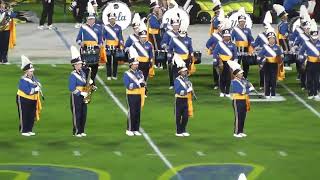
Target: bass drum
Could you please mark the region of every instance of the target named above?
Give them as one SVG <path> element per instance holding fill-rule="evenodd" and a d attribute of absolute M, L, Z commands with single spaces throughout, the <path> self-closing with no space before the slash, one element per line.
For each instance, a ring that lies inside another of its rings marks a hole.
<path fill-rule="evenodd" d="M 164 14 L 162 18 L 162 25 L 165 24 L 170 24 L 172 17 L 177 17 L 177 13 L 178 14 L 181 20 L 181 24 L 182 24 L 186 27 L 188 27 L 190 23 L 190 20 L 189 15 L 186 11 L 179 7 L 175 7 L 177 8 L 174 8 L 167 10 Z"/>
<path fill-rule="evenodd" d="M 116 22 L 122 29 L 123 30 L 127 28 L 131 23 L 132 15 L 130 10 L 128 6 L 124 3 L 120 1 L 110 1 L 112 2 L 108 2 L 102 9 L 102 20 L 105 25 L 109 24 L 108 19 L 108 15 L 110 11 L 112 11 L 116 13 Z"/>
<path fill-rule="evenodd" d="M 228 14 L 227 16 L 231 24 L 231 26 L 232 28 L 238 25 L 238 18 L 239 14 L 238 11 L 233 11 L 229 13 Z M 249 14 L 244 15 L 246 16 L 246 23 L 245 27 L 249 28 L 250 29 L 252 28 L 253 24 L 252 20 Z"/>
<path fill-rule="evenodd" d="M 289 32 L 292 32 L 290 33 L 294 32 L 295 28 L 300 26 L 300 17 L 298 16 L 291 18 L 289 22 L 288 23 L 289 28 Z"/>

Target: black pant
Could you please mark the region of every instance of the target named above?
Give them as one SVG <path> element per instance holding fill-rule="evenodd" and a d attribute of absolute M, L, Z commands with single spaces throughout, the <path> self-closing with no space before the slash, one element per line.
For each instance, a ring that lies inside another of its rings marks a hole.
<path fill-rule="evenodd" d="M 131 94 L 127 94 L 127 98 L 128 108 L 129 108 L 128 113 L 127 130 L 132 131 L 139 131 L 140 123 L 141 105 L 141 95 Z"/>
<path fill-rule="evenodd" d="M 44 25 L 45 22 L 48 16 L 48 25 L 51 25 L 52 24 L 52 20 L 54 9 L 54 0 L 51 0 L 50 4 L 49 2 L 48 4 L 47 0 L 42 0 L 42 2 L 43 8 L 41 17 L 40 21 L 40 25 Z"/>
<path fill-rule="evenodd" d="M 175 110 L 176 124 L 176 133 L 179 134 L 186 132 L 186 128 L 188 121 L 188 99 L 186 98 L 176 98 Z"/>
<path fill-rule="evenodd" d="M 172 66 L 171 61 L 168 65 L 168 69 L 169 81 L 169 86 L 174 86 L 173 71 L 173 64 Z"/>
<path fill-rule="evenodd" d="M 277 75 L 278 67 L 278 63 L 265 63 L 264 68 L 264 79 L 265 77 L 264 83 L 265 87 L 264 85 L 265 96 L 270 96 L 271 93 L 271 96 L 275 96 L 276 95 L 275 91 L 276 87 Z"/>
<path fill-rule="evenodd" d="M 149 34 L 149 40 L 152 44 L 154 48 L 155 52 L 157 50 L 161 50 L 161 48 L 160 41 L 161 43 L 161 38 L 160 34 Z M 155 57 L 155 65 L 159 67 L 161 64 Z"/>
<path fill-rule="evenodd" d="M 18 115 L 20 120 L 19 127 L 20 132 L 23 133 L 32 132 L 32 131 L 34 124 L 36 112 L 36 105 L 37 101 L 33 100 L 30 100 L 23 97 L 17 95 L 16 97 L 16 101 L 18 109 Z"/>
<path fill-rule="evenodd" d="M 117 77 L 118 63 L 117 58 L 115 58 L 115 54 L 116 53 L 112 52 L 108 55 L 107 56 L 107 61 L 106 65 L 107 77 L 111 77 L 111 73 L 113 77 Z"/>
<path fill-rule="evenodd" d="M 218 86 L 219 82 L 219 75 L 217 71 L 216 66 L 213 65 L 213 72 L 212 70 L 213 74 L 213 86 Z"/>
<path fill-rule="evenodd" d="M 232 103 L 234 111 L 235 118 L 234 125 L 234 134 L 244 133 L 243 132 L 244 126 L 246 115 L 247 109 L 246 111 L 247 106 L 246 104 L 246 100 L 233 100 Z"/>
<path fill-rule="evenodd" d="M 178 71 L 177 65 L 175 63 L 172 67 L 173 76 L 173 80 L 174 80 L 179 76 Z M 189 70 L 189 68 L 191 64 L 191 59 L 186 59 L 188 60 L 184 60 L 186 66 Z"/>
<path fill-rule="evenodd" d="M 220 76 L 219 81 L 219 85 L 221 93 L 229 94 L 230 90 L 231 76 L 230 68 L 227 62 L 228 61 L 223 61 L 223 70 Z"/>
<path fill-rule="evenodd" d="M 320 63 L 316 63 L 310 62 L 308 60 L 306 67 L 306 78 L 308 93 L 309 96 L 316 96 L 318 93 L 319 82 L 319 78 L 320 72 L 319 74 L 320 68 Z"/>
<path fill-rule="evenodd" d="M 248 60 L 249 57 L 247 56 L 238 56 L 240 62 L 242 62 L 243 71 L 244 71 L 243 75 L 246 79 L 248 76 L 250 66 Z"/>
<path fill-rule="evenodd" d="M 71 95 L 70 100 L 72 116 L 73 128 L 73 134 L 79 134 L 84 133 L 85 126 L 86 122 L 87 114 L 87 104 L 84 103 L 84 99 L 83 96 L 79 96 L 72 94 Z"/>
<path fill-rule="evenodd" d="M 289 47 L 289 43 L 287 39 L 279 39 L 279 43 L 282 48 L 284 52 L 284 60 L 285 58 L 284 65 L 286 66 L 290 66 L 290 62 L 288 54 L 285 52 L 288 51 L 286 52 L 290 51 Z"/>
<path fill-rule="evenodd" d="M 87 4 L 89 0 L 77 0 L 77 5 L 75 9 L 74 7 L 73 14 L 75 19 L 78 23 L 82 23 L 84 19 L 85 13 L 87 8 Z"/>
<path fill-rule="evenodd" d="M 6 31 L 0 31 L 0 62 L 4 63 L 8 62 L 8 57 L 7 59 L 9 45 L 10 31 L 8 30 L 4 30 Z"/>
<path fill-rule="evenodd" d="M 264 87 L 264 67 L 263 67 L 259 69 L 260 81 L 259 85 L 260 83 L 260 87 Z"/>

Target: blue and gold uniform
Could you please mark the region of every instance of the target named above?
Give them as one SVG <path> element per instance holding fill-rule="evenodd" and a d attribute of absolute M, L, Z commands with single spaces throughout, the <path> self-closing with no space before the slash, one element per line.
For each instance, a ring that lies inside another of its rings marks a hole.
<path fill-rule="evenodd" d="M 185 75 L 181 75 L 181 74 L 176 78 L 174 82 L 175 96 L 175 108 L 176 128 L 176 136 L 189 136 L 190 134 L 186 131 L 186 127 L 188 122 L 189 117 L 193 117 L 192 97 L 193 89 L 192 84 L 187 76 L 187 72 Z M 187 71 L 187 68 L 180 68 L 178 73 L 181 73 L 181 71 Z"/>
<path fill-rule="evenodd" d="M 258 61 L 264 63 L 264 79 L 265 77 L 264 84 L 265 97 L 269 98 L 269 96 L 274 97 L 276 94 L 275 90 L 276 88 L 277 77 L 278 71 L 278 63 L 283 60 L 281 60 L 283 57 L 283 52 L 281 48 L 281 47 L 276 44 L 271 45 L 269 44 L 267 45 L 265 44 L 262 49 L 258 55 Z M 269 33 L 268 36 L 270 38 L 275 38 L 275 34 L 273 33 Z"/>
<path fill-rule="evenodd" d="M 169 44 L 168 53 L 169 54 L 170 54 L 172 58 L 174 54 L 176 54 L 180 56 L 181 58 L 185 63 L 186 67 L 189 68 L 192 62 L 191 61 L 191 56 L 193 56 L 193 52 L 192 41 L 191 37 L 187 36 L 183 37 L 179 36 L 175 38 L 172 38 Z M 178 70 L 176 64 L 174 64 L 172 68 L 173 68 L 173 77 L 175 80 L 178 75 Z"/>
<path fill-rule="evenodd" d="M 117 24 L 115 24 L 113 25 L 109 24 L 104 27 L 103 36 L 103 38 L 106 43 L 107 61 L 106 65 L 107 77 L 110 78 L 111 78 L 111 74 L 113 78 L 117 78 L 118 60 L 117 58 L 116 60 L 116 52 L 123 49 L 124 43 L 121 27 Z"/>
<path fill-rule="evenodd" d="M 9 10 L 5 9 L 0 9 L 0 16 L 4 16 L 3 17 L 2 21 L 0 21 L 0 63 L 8 63 L 8 53 L 10 36 L 13 26 L 14 26 L 13 19 L 16 15 L 15 13 Z"/>
<path fill-rule="evenodd" d="M 251 84 L 244 78 L 235 77 L 231 82 L 232 103 L 235 115 L 234 126 L 234 136 L 237 137 L 245 137 L 244 130 L 244 126 L 247 112 L 251 109 L 250 108 L 249 91 L 251 87 L 253 88 Z M 238 69 L 233 72 L 233 73 L 236 77 L 237 74 L 242 72 L 243 71 Z"/>
<path fill-rule="evenodd" d="M 229 42 L 221 41 L 215 46 L 213 53 L 213 62 L 218 65 L 219 69 L 221 72 L 220 74 L 219 85 L 221 93 L 228 95 L 229 95 L 230 89 L 230 80 L 231 82 L 230 68 L 227 62 L 227 61 L 231 60 L 238 61 L 237 50 L 236 46 L 230 40 Z M 223 34 L 226 34 L 230 31 L 225 29 Z"/>
<path fill-rule="evenodd" d="M 128 107 L 127 131 L 126 134 L 130 136 L 136 135 L 140 135 L 139 131 L 140 125 L 140 119 L 141 109 L 142 109 L 144 105 L 145 91 L 146 82 L 144 81 L 144 77 L 142 71 L 140 70 L 131 68 L 132 64 L 139 64 L 139 62 L 132 59 L 129 59 L 130 66 L 130 69 L 124 73 L 123 79 L 125 87 L 126 87 L 126 92 Z"/>
<path fill-rule="evenodd" d="M 148 17 L 147 29 L 149 37 L 148 35 L 149 40 L 152 44 L 154 46 L 154 50 L 160 50 L 161 48 L 160 44 L 161 40 L 160 27 L 161 23 L 156 14 L 155 13 L 151 13 Z"/>
<path fill-rule="evenodd" d="M 141 43 L 140 41 L 135 43 L 134 42 L 133 46 L 136 50 L 138 54 L 137 60 L 139 61 L 139 70 L 141 70 L 143 74 L 145 81 L 147 81 L 149 74 L 149 70 L 152 65 L 153 58 L 154 53 L 153 52 L 153 48 L 152 44 L 148 41 Z"/>
<path fill-rule="evenodd" d="M 34 121 L 40 119 L 41 104 L 40 95 L 41 86 L 39 80 L 34 77 L 33 73 L 34 69 L 30 61 L 24 56 L 22 56 L 22 65 L 21 69 L 25 72 L 25 75 L 21 77 L 20 81 L 19 82 L 17 94 L 16 98 L 17 108 L 18 106 L 19 124 L 19 129 L 22 135 L 24 136 L 28 136 L 35 135 L 33 131 Z"/>
<path fill-rule="evenodd" d="M 127 52 L 130 47 L 131 46 L 135 43 L 139 41 L 139 35 L 134 33 L 130 35 L 129 36 L 126 41 L 125 44 L 125 49 Z"/>
<path fill-rule="evenodd" d="M 79 32 L 77 36 L 76 41 L 81 46 L 80 50 L 81 54 L 83 54 L 82 52 L 87 48 L 92 47 L 101 48 L 98 46 L 101 46 L 103 42 L 102 39 L 102 26 L 98 24 L 92 24 L 94 25 L 87 24 L 83 24 L 80 28 Z M 87 63 L 88 63 L 88 66 L 91 67 L 91 77 L 94 82 L 95 80 L 95 78 L 98 71 L 99 61 L 99 55 L 97 55 L 97 59 L 96 57 L 95 62 L 87 62 L 83 55 L 81 55 L 83 60 Z"/>
<path fill-rule="evenodd" d="M 212 33 L 206 44 L 206 48 L 208 49 L 208 54 L 211 55 L 213 50 L 217 44 L 217 43 L 222 41 L 222 34 L 218 32 L 214 33 Z M 214 82 L 213 87 L 216 89 L 218 87 L 219 81 L 219 75 L 217 71 L 217 67 L 218 65 L 217 63 L 213 63 L 213 76 Z"/>
<path fill-rule="evenodd" d="M 246 78 L 248 74 L 249 70 L 249 63 L 248 61 L 249 55 L 252 55 L 251 48 L 254 41 L 254 39 L 252 36 L 251 30 L 250 29 L 245 27 L 243 28 L 239 27 L 241 26 L 235 26 L 233 30 L 231 36 L 236 45 L 239 57 L 239 61 L 242 62 L 243 69 L 244 73 L 244 77 Z"/>
<path fill-rule="evenodd" d="M 320 57 L 319 59 L 320 53 L 320 40 L 312 40 L 310 41 L 304 41 L 304 42 L 299 52 L 299 59 L 303 60 L 304 61 L 306 59 L 306 76 L 308 93 L 309 97 L 317 96 L 318 94 L 319 83 L 320 67 Z M 304 56 L 306 55 L 306 58 Z"/>

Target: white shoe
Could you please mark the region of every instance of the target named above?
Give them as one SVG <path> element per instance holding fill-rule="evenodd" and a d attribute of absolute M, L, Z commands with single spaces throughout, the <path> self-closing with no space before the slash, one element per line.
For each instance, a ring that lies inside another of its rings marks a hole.
<path fill-rule="evenodd" d="M 214 90 L 218 89 L 218 86 L 214 86 L 213 90 L 214 88 Z"/>
<path fill-rule="evenodd" d="M 26 137 L 32 136 L 28 133 L 21 133 L 22 136 L 28 136 Z"/>
<path fill-rule="evenodd" d="M 126 135 L 130 136 L 134 136 L 135 135 L 134 132 L 127 130 L 126 131 Z"/>
<path fill-rule="evenodd" d="M 42 25 L 40 26 L 38 26 L 39 31 L 40 30 L 44 30 L 46 28 Z"/>
<path fill-rule="evenodd" d="M 180 134 L 176 133 L 175 136 L 180 137 L 184 137 L 183 133 Z"/>
<path fill-rule="evenodd" d="M 229 97 L 230 97 L 230 94 L 227 94 L 224 96 Z"/>
<path fill-rule="evenodd" d="M 240 134 L 233 134 L 234 137 L 238 138 L 242 138 L 243 136 Z"/>
<path fill-rule="evenodd" d="M 301 90 L 304 91 L 305 89 L 306 88 L 302 87 Z"/>
<path fill-rule="evenodd" d="M 219 97 L 224 97 L 226 95 L 224 93 L 220 93 Z"/>
<path fill-rule="evenodd" d="M 107 77 L 107 81 L 108 79 L 110 82 L 111 78 L 112 77 Z"/>
<path fill-rule="evenodd" d="M 74 27 L 76 28 L 80 28 L 81 26 L 81 24 L 80 23 L 76 23 Z"/>
<path fill-rule="evenodd" d="M 315 101 L 316 100 L 320 100 L 320 96 L 319 95 L 315 95 L 317 96 L 314 96 Z"/>
<path fill-rule="evenodd" d="M 275 98 L 277 96 L 270 96 L 270 98 Z"/>
<path fill-rule="evenodd" d="M 263 90 L 263 87 L 259 87 L 259 90 Z"/>
<path fill-rule="evenodd" d="M 152 66 L 156 69 L 158 68 L 156 65 Z"/>
<path fill-rule="evenodd" d="M 133 131 L 134 135 L 139 136 L 143 135 L 138 131 L 134 131 L 134 133 Z"/>
<path fill-rule="evenodd" d="M 30 136 L 33 136 L 37 134 L 33 132 L 28 132 Z"/>
<path fill-rule="evenodd" d="M 88 135 L 85 133 L 81 133 L 82 138 L 83 137 L 86 137 Z"/>
<path fill-rule="evenodd" d="M 51 25 L 48 26 L 48 29 L 51 30 L 56 30 L 58 28 L 56 27 L 51 24 Z"/>
<path fill-rule="evenodd" d="M 145 95 L 145 99 L 146 98 L 149 96 Z"/>
<path fill-rule="evenodd" d="M 242 137 L 246 137 L 248 136 L 244 133 L 240 133 L 240 134 Z"/>
<path fill-rule="evenodd" d="M 112 77 L 113 80 L 117 80 L 117 77 Z"/>
<path fill-rule="evenodd" d="M 183 133 L 182 134 L 182 135 L 187 137 L 191 135 L 189 134 L 191 133 L 185 132 Z"/>
<path fill-rule="evenodd" d="M 1 64 L 5 65 L 10 65 L 10 63 L 8 62 L 6 62 Z"/>
<path fill-rule="evenodd" d="M 314 96 L 308 96 L 309 101 L 310 100 L 314 98 Z"/>
<path fill-rule="evenodd" d="M 270 99 L 272 97 L 270 96 L 265 96 L 266 99 Z"/>
<path fill-rule="evenodd" d="M 78 137 L 82 137 L 82 135 L 81 134 L 77 134 L 74 136 Z"/>
<path fill-rule="evenodd" d="M 170 90 L 173 89 L 173 86 L 170 86 L 169 88 Z"/>

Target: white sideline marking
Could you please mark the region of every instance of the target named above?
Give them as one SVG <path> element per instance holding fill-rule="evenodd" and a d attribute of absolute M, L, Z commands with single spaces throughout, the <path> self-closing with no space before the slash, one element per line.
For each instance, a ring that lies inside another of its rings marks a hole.
<path fill-rule="evenodd" d="M 285 157 L 289 155 L 284 151 L 278 151 L 279 155 Z"/>
<path fill-rule="evenodd" d="M 122 156 L 122 153 L 119 151 L 114 151 L 114 154 L 118 156 Z"/>
<path fill-rule="evenodd" d="M 284 88 L 292 95 L 307 108 L 312 112 L 319 118 L 320 118 L 320 113 L 316 110 L 314 108 L 301 98 L 294 92 L 289 88 L 285 85 L 281 83 L 278 83 Z"/>
<path fill-rule="evenodd" d="M 245 152 L 239 151 L 236 153 L 241 156 L 246 156 L 247 154 Z"/>
<path fill-rule="evenodd" d="M 37 151 L 33 151 L 31 152 L 32 156 L 39 156 L 39 152 Z"/>
<path fill-rule="evenodd" d="M 57 68 L 56 64 L 51 64 L 51 66 L 55 68 L 56 66 Z"/>
<path fill-rule="evenodd" d="M 158 154 L 152 153 L 150 153 L 145 155 L 149 156 L 158 156 Z M 177 156 L 174 154 L 163 154 L 166 156 Z"/>
<path fill-rule="evenodd" d="M 81 155 L 80 151 L 76 150 L 74 152 L 73 150 L 73 155 L 76 156 L 81 156 Z"/>
<path fill-rule="evenodd" d="M 206 156 L 206 154 L 201 151 L 198 151 L 196 152 L 198 156 Z"/>
<path fill-rule="evenodd" d="M 180 176 L 173 168 L 173 166 L 160 150 L 155 144 L 151 138 L 149 136 L 144 130 L 141 126 L 140 128 L 140 132 L 141 132 L 143 136 L 156 153 L 160 158 L 166 165 L 166 166 L 174 172 L 179 178 Z M 105 90 L 113 100 L 123 112 L 127 117 L 128 112 L 127 110 L 122 104 L 119 100 L 109 88 L 100 77 L 101 76 L 97 75 L 96 78 L 99 82 L 104 88 Z M 181 179 L 180 177 L 179 179 Z"/>

